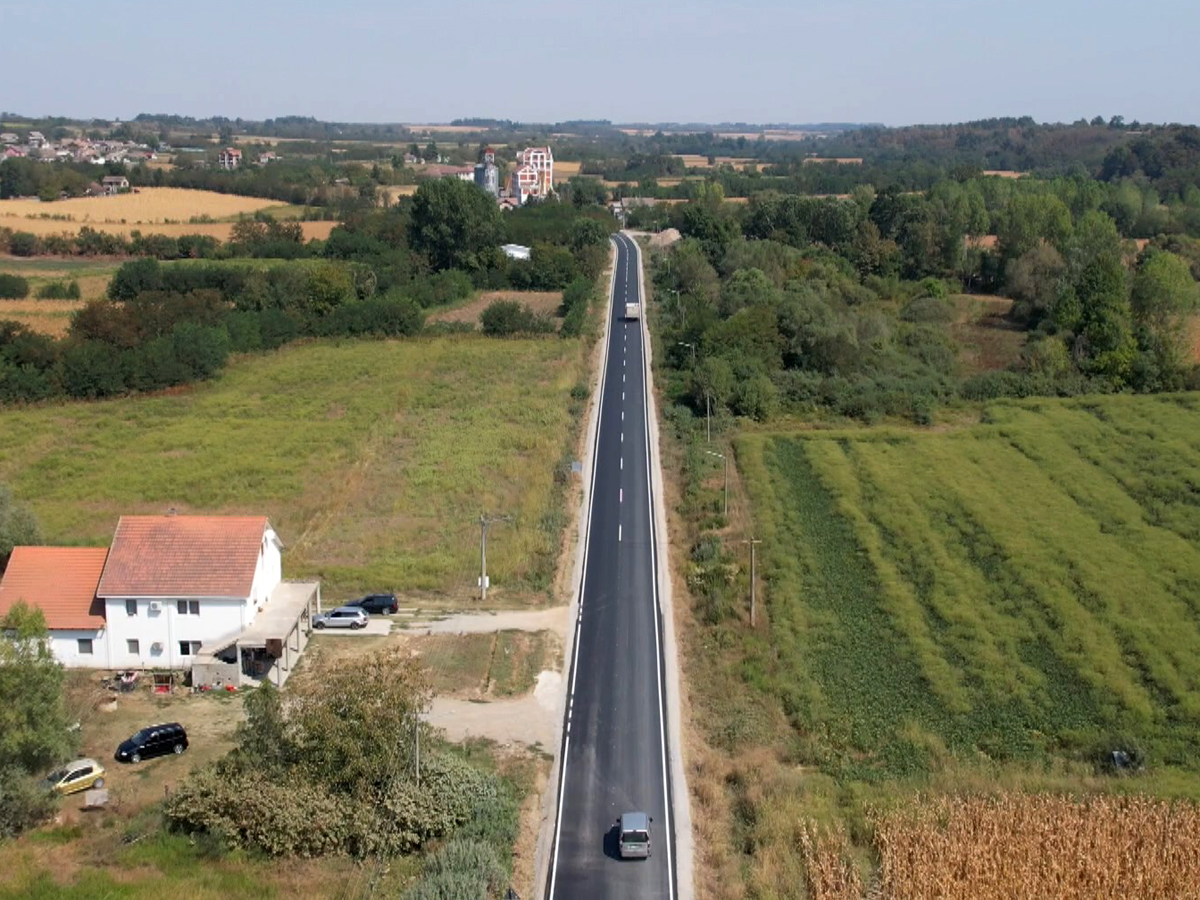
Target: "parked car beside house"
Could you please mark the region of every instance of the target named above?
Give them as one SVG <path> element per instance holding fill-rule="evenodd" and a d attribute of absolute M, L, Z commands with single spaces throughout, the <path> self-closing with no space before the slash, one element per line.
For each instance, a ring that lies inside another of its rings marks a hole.
<path fill-rule="evenodd" d="M 361 598 L 348 602 L 344 606 L 359 608 L 370 614 L 395 614 L 398 610 L 398 601 L 394 593 L 367 595 Z"/>
<path fill-rule="evenodd" d="M 360 629 L 366 626 L 368 619 L 367 613 L 363 609 L 353 606 L 343 606 L 326 613 L 318 615 L 313 619 L 313 627 L 317 629 L 332 628 L 343 628 Z"/>

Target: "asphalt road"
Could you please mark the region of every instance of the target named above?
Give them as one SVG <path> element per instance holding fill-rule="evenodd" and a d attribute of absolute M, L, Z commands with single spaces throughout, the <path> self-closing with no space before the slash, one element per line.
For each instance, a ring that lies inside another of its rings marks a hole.
<path fill-rule="evenodd" d="M 552 900 L 587 900 L 603 898 L 674 898 L 676 894 L 666 759 L 665 703 L 663 687 L 661 619 L 656 588 L 655 531 L 653 524 L 641 321 L 624 320 L 625 302 L 639 300 L 638 260 L 629 237 L 618 235 L 614 294 L 596 441 L 588 534 L 562 749 L 557 821 L 547 894 Z M 617 853 L 614 824 L 621 812 L 642 811 L 653 817 L 651 859 L 621 860 Z"/>

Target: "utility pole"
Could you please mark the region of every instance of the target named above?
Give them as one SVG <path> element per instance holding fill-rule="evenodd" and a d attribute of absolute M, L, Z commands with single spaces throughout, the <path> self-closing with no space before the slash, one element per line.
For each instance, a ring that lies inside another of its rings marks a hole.
<path fill-rule="evenodd" d="M 509 515 L 491 516 L 481 514 L 479 520 L 481 528 L 481 560 L 480 593 L 481 602 L 486 602 L 488 580 L 486 566 L 486 543 L 488 526 L 496 522 L 509 522 L 513 519 Z"/>
<path fill-rule="evenodd" d="M 727 518 L 728 512 L 728 460 L 726 455 L 713 451 L 704 451 L 708 455 L 722 459 L 724 466 L 724 494 L 723 513 Z"/>
<path fill-rule="evenodd" d="M 707 443 L 711 443 L 711 413 L 710 394 L 706 389 L 705 393 L 706 407 L 706 437 Z"/>
<path fill-rule="evenodd" d="M 695 344 L 693 343 L 679 341 L 676 343 L 680 346 L 690 347 L 691 351 L 692 367 L 695 368 Z"/>
<path fill-rule="evenodd" d="M 416 787 L 420 788 L 420 738 L 419 734 L 420 730 L 420 718 L 418 714 L 416 718 L 414 725 L 416 748 Z"/>
<path fill-rule="evenodd" d="M 751 627 L 755 627 L 756 617 L 756 555 L 755 551 L 756 545 L 762 543 L 761 539 L 753 539 L 743 540 L 742 543 L 750 545 L 751 555 L 750 598 L 750 621 Z"/>

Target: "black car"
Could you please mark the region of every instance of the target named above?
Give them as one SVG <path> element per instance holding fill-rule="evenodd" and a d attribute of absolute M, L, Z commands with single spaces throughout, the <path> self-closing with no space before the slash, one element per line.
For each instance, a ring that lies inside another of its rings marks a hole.
<path fill-rule="evenodd" d="M 345 606 L 362 608 L 365 612 L 372 614 L 395 614 L 398 610 L 398 602 L 396 596 L 390 592 L 386 594 L 374 594 L 346 603 Z"/>
<path fill-rule="evenodd" d="M 188 748 L 188 739 L 185 729 L 179 723 L 165 723 L 144 728 L 120 744 L 115 754 L 115 759 L 120 762 L 138 763 L 142 760 L 171 753 L 180 754 Z"/>

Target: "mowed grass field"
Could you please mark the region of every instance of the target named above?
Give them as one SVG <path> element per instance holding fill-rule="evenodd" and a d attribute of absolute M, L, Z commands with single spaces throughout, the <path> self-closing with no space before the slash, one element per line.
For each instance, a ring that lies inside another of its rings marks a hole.
<path fill-rule="evenodd" d="M 875 429 L 745 433 L 734 439 L 740 478 L 750 498 L 767 624 L 705 640 L 740 652 L 702 651 L 710 669 L 723 668 L 722 696 L 693 696 L 711 749 L 699 765 L 693 795 L 707 869 L 722 886 L 713 896 L 856 897 L 881 874 L 912 889 L 885 896 L 1005 896 L 1021 880 L 988 880 L 988 873 L 1033 870 L 1003 848 L 1026 846 L 1015 838 L 1032 828 L 1047 852 L 1042 882 L 1029 875 L 1030 897 L 1077 863 L 1078 835 L 1105 833 L 1086 858 L 1099 862 L 1110 845 L 1115 868 L 1094 883 L 1121 886 L 1117 893 L 1083 890 L 1058 896 L 1136 896 L 1138 884 L 1184 883 L 1200 856 L 1200 546 L 1200 394 L 1009 402 L 988 405 L 979 424 L 933 430 Z M 1080 829 L 1079 822 L 1111 814 L 1172 835 L 1173 869 L 1159 853 L 1114 841 L 1111 828 Z M 1026 796 L 1092 796 L 1137 794 L 1183 804 L 1133 810 L 1096 804 L 1058 817 L 1059 804 L 1027 802 Z M 1009 791 L 1001 804 L 973 803 L 966 825 L 939 811 L 940 796 L 993 796 Z M 850 839 L 799 838 L 805 822 L 842 830 Z M 1110 765 L 1112 750 L 1129 752 L 1133 765 L 1120 775 Z M 924 854 L 904 849 L 942 846 Z"/>
<path fill-rule="evenodd" d="M 285 542 L 285 577 L 319 576 L 329 597 L 368 591 L 429 592 L 422 603 L 462 603 L 474 589 L 478 571 L 479 513 L 509 513 L 516 521 L 491 528 L 487 562 L 496 604 L 545 603 L 561 537 L 560 467 L 575 434 L 569 395 L 586 368 L 580 343 L 554 339 L 500 341 L 464 336 L 406 341 L 303 344 L 234 362 L 218 380 L 176 394 L 0 411 L 0 479 L 32 504 L 48 542 L 107 546 L 119 514 L 128 513 L 258 513 L 267 514 Z"/>

